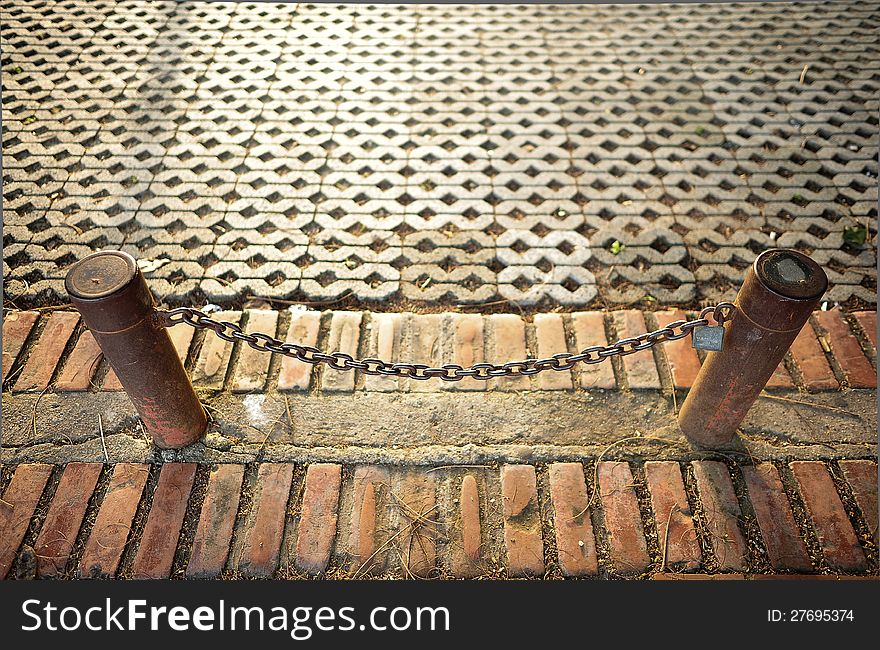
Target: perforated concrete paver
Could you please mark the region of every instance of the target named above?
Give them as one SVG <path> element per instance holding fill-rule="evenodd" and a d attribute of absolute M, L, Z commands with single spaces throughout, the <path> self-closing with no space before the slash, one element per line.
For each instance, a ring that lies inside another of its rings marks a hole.
<path fill-rule="evenodd" d="M 875 303 L 878 115 L 880 88 L 879 4 L 870 2 L 674 5 L 386 6 L 302 4 L 46 2 L 2 1 L 4 258 L 5 292 L 19 305 L 66 302 L 62 278 L 73 261 L 104 247 L 122 248 L 151 263 L 147 277 L 158 298 L 173 302 L 212 301 L 230 308 L 249 296 L 319 300 L 379 301 L 396 298 L 445 304 L 496 302 L 620 305 L 650 297 L 681 307 L 732 296 L 750 260 L 769 246 L 793 246 L 814 256 L 831 278 L 828 300 Z M 859 245 L 859 226 L 868 226 L 868 243 Z"/>

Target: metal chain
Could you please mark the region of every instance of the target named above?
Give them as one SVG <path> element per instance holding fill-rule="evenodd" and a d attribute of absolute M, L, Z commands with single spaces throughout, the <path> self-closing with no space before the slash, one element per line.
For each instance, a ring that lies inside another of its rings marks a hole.
<path fill-rule="evenodd" d="M 342 352 L 326 353 L 314 347 L 285 342 L 264 333 L 244 333 L 238 325 L 227 321 L 217 321 L 197 309 L 184 307 L 155 312 L 160 326 L 169 327 L 182 323 L 197 329 L 212 330 L 220 338 L 231 342 L 240 341 L 259 351 L 285 355 L 313 365 L 324 363 L 335 370 L 359 370 L 369 375 L 399 376 L 419 380 L 438 378 L 444 381 L 457 381 L 467 378 L 486 380 L 497 377 L 534 375 L 545 370 L 566 371 L 578 363 L 595 364 L 615 356 L 624 356 L 648 349 L 661 342 L 681 339 L 692 333 L 693 328 L 710 325 L 707 316 L 711 312 L 717 324 L 722 326 L 736 308 L 732 303 L 723 302 L 702 310 L 699 318 L 691 321 L 677 320 L 660 329 L 634 337 L 621 339 L 610 345 L 588 347 L 578 353 L 561 352 L 542 359 L 531 358 L 502 364 L 479 363 L 466 368 L 452 363 L 433 368 L 423 364 L 405 363 L 392 363 L 374 358 L 358 360 Z"/>

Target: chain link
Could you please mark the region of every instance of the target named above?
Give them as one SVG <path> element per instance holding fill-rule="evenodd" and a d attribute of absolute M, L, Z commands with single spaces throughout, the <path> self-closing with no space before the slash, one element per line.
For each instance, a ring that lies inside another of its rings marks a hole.
<path fill-rule="evenodd" d="M 596 364 L 615 356 L 624 356 L 652 348 L 659 343 L 681 339 L 692 333 L 694 328 L 711 324 L 707 317 L 711 313 L 717 324 L 722 326 L 732 315 L 735 307 L 732 303 L 723 302 L 702 310 L 699 318 L 691 321 L 677 320 L 657 330 L 617 341 L 609 345 L 588 347 L 578 353 L 561 352 L 544 359 L 531 358 L 502 364 L 479 363 L 466 368 L 452 363 L 433 368 L 423 364 L 405 363 L 392 363 L 375 358 L 358 360 L 342 352 L 326 353 L 314 347 L 284 342 L 265 333 L 246 333 L 236 324 L 226 321 L 219 321 L 194 308 L 182 307 L 156 313 L 159 324 L 167 328 L 182 323 L 197 329 L 211 330 L 222 339 L 231 342 L 240 341 L 259 351 L 285 355 L 313 365 L 324 363 L 337 370 L 358 370 L 366 374 L 405 377 L 417 380 L 440 379 L 444 381 L 459 381 L 466 378 L 487 380 L 498 377 L 535 375 L 545 370 L 564 371 L 573 368 L 577 363 Z"/>

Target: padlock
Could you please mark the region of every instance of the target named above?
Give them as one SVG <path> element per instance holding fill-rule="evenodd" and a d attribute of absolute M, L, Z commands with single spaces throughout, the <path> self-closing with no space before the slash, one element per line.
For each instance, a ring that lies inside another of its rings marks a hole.
<path fill-rule="evenodd" d="M 693 328 L 692 333 L 692 346 L 694 349 L 719 352 L 723 350 L 724 324 L 733 308 L 729 303 L 721 303 L 714 307 L 708 307 L 702 310 L 700 314 L 700 319 L 706 319 L 711 312 L 715 320 L 717 325 L 703 325 Z"/>
<path fill-rule="evenodd" d="M 724 327 L 720 325 L 708 326 L 699 326 L 694 328 L 692 334 L 692 346 L 694 349 L 721 352 L 723 348 Z"/>

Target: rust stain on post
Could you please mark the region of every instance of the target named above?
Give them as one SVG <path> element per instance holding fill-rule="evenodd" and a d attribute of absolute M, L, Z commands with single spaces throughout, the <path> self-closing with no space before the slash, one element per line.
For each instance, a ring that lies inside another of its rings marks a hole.
<path fill-rule="evenodd" d="M 709 353 L 680 411 L 678 420 L 681 430 L 693 442 L 705 447 L 723 446 L 730 443 L 744 417 L 765 386 L 827 288 L 828 280 L 823 270 L 807 256 L 789 249 L 772 249 L 760 254 L 749 271 L 735 301 L 737 308 L 726 327 L 723 351 Z"/>
<path fill-rule="evenodd" d="M 101 349 L 158 447 L 165 448 L 180 448 L 196 442 L 203 434 L 207 425 L 206 415 L 167 331 L 156 319 L 153 298 L 133 257 L 120 251 L 103 251 L 89 255 L 70 268 L 65 280 L 66 290 Z"/>

